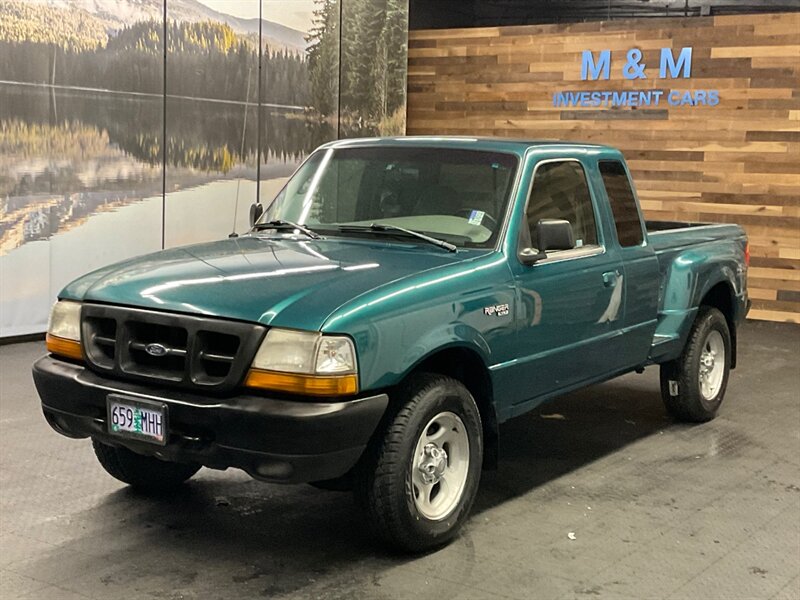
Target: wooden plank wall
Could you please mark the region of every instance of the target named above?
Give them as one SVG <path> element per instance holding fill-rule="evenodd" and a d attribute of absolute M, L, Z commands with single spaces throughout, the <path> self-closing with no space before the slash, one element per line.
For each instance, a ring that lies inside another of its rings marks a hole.
<path fill-rule="evenodd" d="M 615 145 L 626 153 L 647 218 L 657 220 L 690 220 L 742 223 L 750 237 L 752 258 L 748 284 L 753 304 L 750 318 L 800 323 L 800 13 L 649 19 L 553 25 L 412 31 L 409 37 L 407 134 L 448 134 L 579 140 Z M 638 89 L 719 90 L 718 106 L 674 107 L 662 101 L 658 109 L 553 107 L 553 92 Z M 690 79 L 657 79 L 661 47 L 679 48 L 693 47 L 692 73 Z M 612 49 L 610 80 L 581 81 L 581 51 L 598 51 Z M 641 48 L 648 79 L 627 80 L 621 75 L 628 49 Z"/>

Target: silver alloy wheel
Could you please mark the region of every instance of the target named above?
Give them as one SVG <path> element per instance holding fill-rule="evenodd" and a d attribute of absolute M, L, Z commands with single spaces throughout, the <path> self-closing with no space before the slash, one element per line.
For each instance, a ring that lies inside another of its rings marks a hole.
<path fill-rule="evenodd" d="M 411 474 L 412 496 L 417 510 L 425 517 L 431 520 L 443 520 L 455 510 L 463 494 L 468 476 L 470 451 L 467 431 L 460 417 L 454 413 L 447 411 L 435 415 L 425 427 L 417 442 L 411 462 Z"/>
<path fill-rule="evenodd" d="M 700 357 L 699 374 L 699 381 L 701 394 L 705 400 L 710 401 L 716 397 L 722 385 L 725 369 L 725 347 L 723 338 L 719 331 L 713 330 L 708 334 L 703 345 Z"/>

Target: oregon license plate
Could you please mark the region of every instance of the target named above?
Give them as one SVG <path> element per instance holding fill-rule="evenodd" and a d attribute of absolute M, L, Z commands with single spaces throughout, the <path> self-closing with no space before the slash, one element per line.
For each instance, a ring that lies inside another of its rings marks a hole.
<path fill-rule="evenodd" d="M 116 394 L 108 394 L 107 399 L 107 416 L 109 434 L 165 445 L 168 431 L 167 424 L 167 408 L 165 404 Z"/>

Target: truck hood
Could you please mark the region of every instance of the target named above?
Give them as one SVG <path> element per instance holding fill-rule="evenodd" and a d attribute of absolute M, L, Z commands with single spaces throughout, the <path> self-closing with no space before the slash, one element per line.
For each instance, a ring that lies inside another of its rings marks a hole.
<path fill-rule="evenodd" d="M 310 330 L 320 329 L 328 316 L 341 305 L 361 294 L 412 275 L 483 255 L 488 251 L 465 250 L 451 253 L 439 249 L 369 240 L 333 239 L 307 240 L 245 236 L 222 241 L 167 250 L 133 259 L 98 270 L 74 281 L 63 290 L 59 297 L 82 301 L 90 301 L 176 312 L 210 315 L 276 326 Z"/>

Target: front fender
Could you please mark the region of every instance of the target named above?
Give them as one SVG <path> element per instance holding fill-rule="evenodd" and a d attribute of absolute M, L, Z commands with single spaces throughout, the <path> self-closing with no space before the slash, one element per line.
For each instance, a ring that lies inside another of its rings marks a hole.
<path fill-rule="evenodd" d="M 397 385 L 419 364 L 436 352 L 455 347 L 465 347 L 477 353 L 487 367 L 508 360 L 507 354 L 513 351 L 515 287 L 502 255 L 494 255 L 438 273 L 436 277 L 422 273 L 415 280 L 402 282 L 376 290 L 339 309 L 325 324 L 322 331 L 348 334 L 354 339 L 358 355 L 361 390 L 377 390 Z M 497 306 L 507 309 L 497 311 Z"/>
<path fill-rule="evenodd" d="M 500 317 L 487 317 L 483 311 L 485 305 L 509 304 L 513 297 L 512 290 L 493 293 L 490 299 L 476 299 L 465 302 L 449 302 L 414 311 L 413 318 L 408 315 L 387 316 L 356 331 L 353 336 L 358 352 L 361 390 L 377 390 L 398 385 L 412 371 L 421 363 L 435 354 L 449 349 L 462 348 L 475 352 L 487 368 L 494 362 L 502 362 L 499 356 L 512 347 L 510 340 L 514 333 L 514 326 L 511 314 Z"/>
<path fill-rule="evenodd" d="M 400 375 L 400 381 L 404 378 L 421 364 L 438 353 L 453 349 L 463 349 L 471 351 L 479 356 L 484 365 L 488 368 L 491 352 L 489 344 L 481 332 L 471 327 L 461 324 L 450 323 L 445 326 L 429 332 L 424 336 L 403 355 L 401 362 L 404 367 Z"/>

